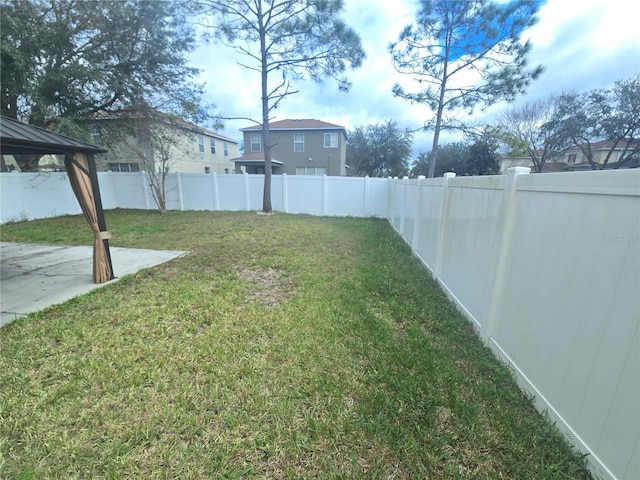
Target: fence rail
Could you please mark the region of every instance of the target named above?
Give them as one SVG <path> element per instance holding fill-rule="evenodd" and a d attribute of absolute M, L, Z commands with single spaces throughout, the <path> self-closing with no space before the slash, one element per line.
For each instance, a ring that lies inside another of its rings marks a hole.
<path fill-rule="evenodd" d="M 456 178 L 452 173 L 438 179 L 398 179 L 283 176 L 273 176 L 272 201 L 274 210 L 292 213 L 387 218 L 476 328 L 480 336 L 495 354 L 511 365 L 522 387 L 535 395 L 537 408 L 545 410 L 572 442 L 587 454 L 594 471 L 604 478 L 640 479 L 640 170 L 603 171 L 529 175 L 529 169 L 513 168 L 506 175 Z M 172 174 L 169 180 L 168 209 L 197 210 L 261 210 L 263 175 Z M 0 222 L 81 213 L 64 174 L 0 173 Z M 155 209 L 144 173 L 99 173 L 99 180 L 104 208 Z"/>

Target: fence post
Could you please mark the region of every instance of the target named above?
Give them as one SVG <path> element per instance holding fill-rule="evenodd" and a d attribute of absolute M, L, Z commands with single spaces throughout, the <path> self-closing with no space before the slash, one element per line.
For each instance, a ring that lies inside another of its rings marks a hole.
<path fill-rule="evenodd" d="M 364 188 L 363 209 L 363 217 L 367 217 L 368 204 L 369 184 L 369 177 L 367 174 L 364 179 Z"/>
<path fill-rule="evenodd" d="M 287 174 L 283 172 L 282 177 L 282 195 L 283 211 L 284 213 L 288 213 L 288 185 Z"/>
<path fill-rule="evenodd" d="M 212 183 L 213 193 L 212 191 L 213 196 L 214 210 L 216 211 L 220 210 L 219 199 L 219 195 L 218 182 L 217 173 L 213 171 L 212 176 Z"/>
<path fill-rule="evenodd" d="M 244 180 L 244 192 L 245 206 L 245 210 L 248 211 L 250 210 L 250 204 L 249 183 L 249 176 L 247 172 L 243 172 Z"/>
<path fill-rule="evenodd" d="M 327 178 L 328 178 L 326 174 L 323 174 L 322 179 L 322 216 L 327 215 L 327 211 L 328 207 L 327 208 L 328 193 L 327 195 L 328 187 L 328 183 Z"/>
<path fill-rule="evenodd" d="M 180 211 L 183 211 L 184 209 L 183 193 L 181 181 L 181 177 L 180 172 L 176 172 L 177 178 L 178 189 L 179 199 L 179 205 Z"/>
<path fill-rule="evenodd" d="M 414 253 L 417 251 L 417 247 L 419 240 L 420 219 L 421 215 L 422 195 L 421 196 L 422 191 L 421 184 L 425 177 L 424 175 L 419 175 L 416 182 L 417 193 L 416 216 L 414 224 L 413 237 L 411 243 L 412 250 Z"/>
<path fill-rule="evenodd" d="M 529 167 L 512 167 L 507 170 L 500 214 L 500 221 L 498 227 L 502 233 L 498 249 L 498 260 L 496 266 L 496 273 L 491 296 L 491 300 L 487 318 L 481 328 L 481 336 L 486 344 L 495 331 L 500 313 L 505 279 L 505 272 L 510 253 L 513 228 L 516 216 L 517 185 L 519 176 L 525 174 L 529 174 L 531 170 Z"/>
<path fill-rule="evenodd" d="M 434 271 L 434 275 L 438 280 L 441 276 L 442 266 L 442 253 L 444 241 L 444 233 L 446 225 L 448 213 L 449 195 L 449 180 L 457 175 L 452 172 L 447 172 L 444 174 L 443 185 L 443 197 L 438 230 L 438 237 L 436 253 L 436 259 Z"/>
<path fill-rule="evenodd" d="M 404 176 L 402 179 L 402 189 L 401 208 L 400 217 L 399 232 L 404 238 L 405 209 L 406 209 L 405 201 L 406 203 L 406 192 L 408 176 Z"/>

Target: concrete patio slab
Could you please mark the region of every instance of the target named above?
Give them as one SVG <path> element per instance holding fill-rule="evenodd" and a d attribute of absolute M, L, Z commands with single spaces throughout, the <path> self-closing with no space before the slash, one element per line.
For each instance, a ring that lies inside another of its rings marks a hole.
<path fill-rule="evenodd" d="M 0 327 L 28 314 L 68 300 L 110 283 L 125 275 L 135 273 L 142 269 L 152 267 L 185 255 L 190 252 L 110 247 L 114 273 L 118 277 L 110 282 L 98 285 L 93 283 L 92 274 L 93 248 L 86 246 L 66 246 L 0 242 Z"/>

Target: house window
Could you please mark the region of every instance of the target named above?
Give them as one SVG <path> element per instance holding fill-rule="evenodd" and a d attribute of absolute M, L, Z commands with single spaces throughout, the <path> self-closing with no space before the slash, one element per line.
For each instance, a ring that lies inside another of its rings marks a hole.
<path fill-rule="evenodd" d="M 99 139 L 100 139 L 101 135 L 100 129 L 98 125 L 92 125 L 91 128 L 91 135 L 93 140 L 96 141 Z"/>
<path fill-rule="evenodd" d="M 294 151 L 297 152 L 304 152 L 304 133 L 294 133 Z"/>
<path fill-rule="evenodd" d="M 204 168 L 205 172 L 205 174 L 207 174 L 211 173 L 211 168 L 209 166 L 205 166 Z"/>
<path fill-rule="evenodd" d="M 198 148 L 199 152 L 204 152 L 204 137 L 200 136 L 198 136 Z"/>
<path fill-rule="evenodd" d="M 230 173 L 229 168 L 225 168 L 224 171 L 225 174 L 229 174 Z"/>
<path fill-rule="evenodd" d="M 338 134 L 336 133 L 325 133 L 324 136 L 324 147 L 327 148 L 337 148 L 338 146 Z"/>
<path fill-rule="evenodd" d="M 251 152 L 260 152 L 261 150 L 261 138 L 260 134 L 251 134 L 250 136 Z"/>
<path fill-rule="evenodd" d="M 214 139 L 210 139 L 210 152 L 211 154 L 215 154 L 216 152 L 215 141 Z"/>
<path fill-rule="evenodd" d="M 324 167 L 296 167 L 296 175 L 313 175 L 315 176 L 322 175 L 326 174 L 326 168 Z"/>
<path fill-rule="evenodd" d="M 113 172 L 139 172 L 139 163 L 108 163 L 109 170 Z"/>
<path fill-rule="evenodd" d="M 570 164 L 574 164 L 576 161 L 576 154 L 569 154 L 568 157 L 568 163 Z"/>
<path fill-rule="evenodd" d="M 228 144 L 229 143 L 225 142 L 223 143 L 224 155 L 224 156 L 228 156 L 229 155 Z"/>

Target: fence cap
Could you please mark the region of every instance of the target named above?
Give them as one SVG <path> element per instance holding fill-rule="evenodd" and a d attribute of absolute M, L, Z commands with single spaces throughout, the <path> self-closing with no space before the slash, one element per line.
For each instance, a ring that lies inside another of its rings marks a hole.
<path fill-rule="evenodd" d="M 507 173 L 520 174 L 528 174 L 532 171 L 530 167 L 511 167 L 507 169 Z"/>

